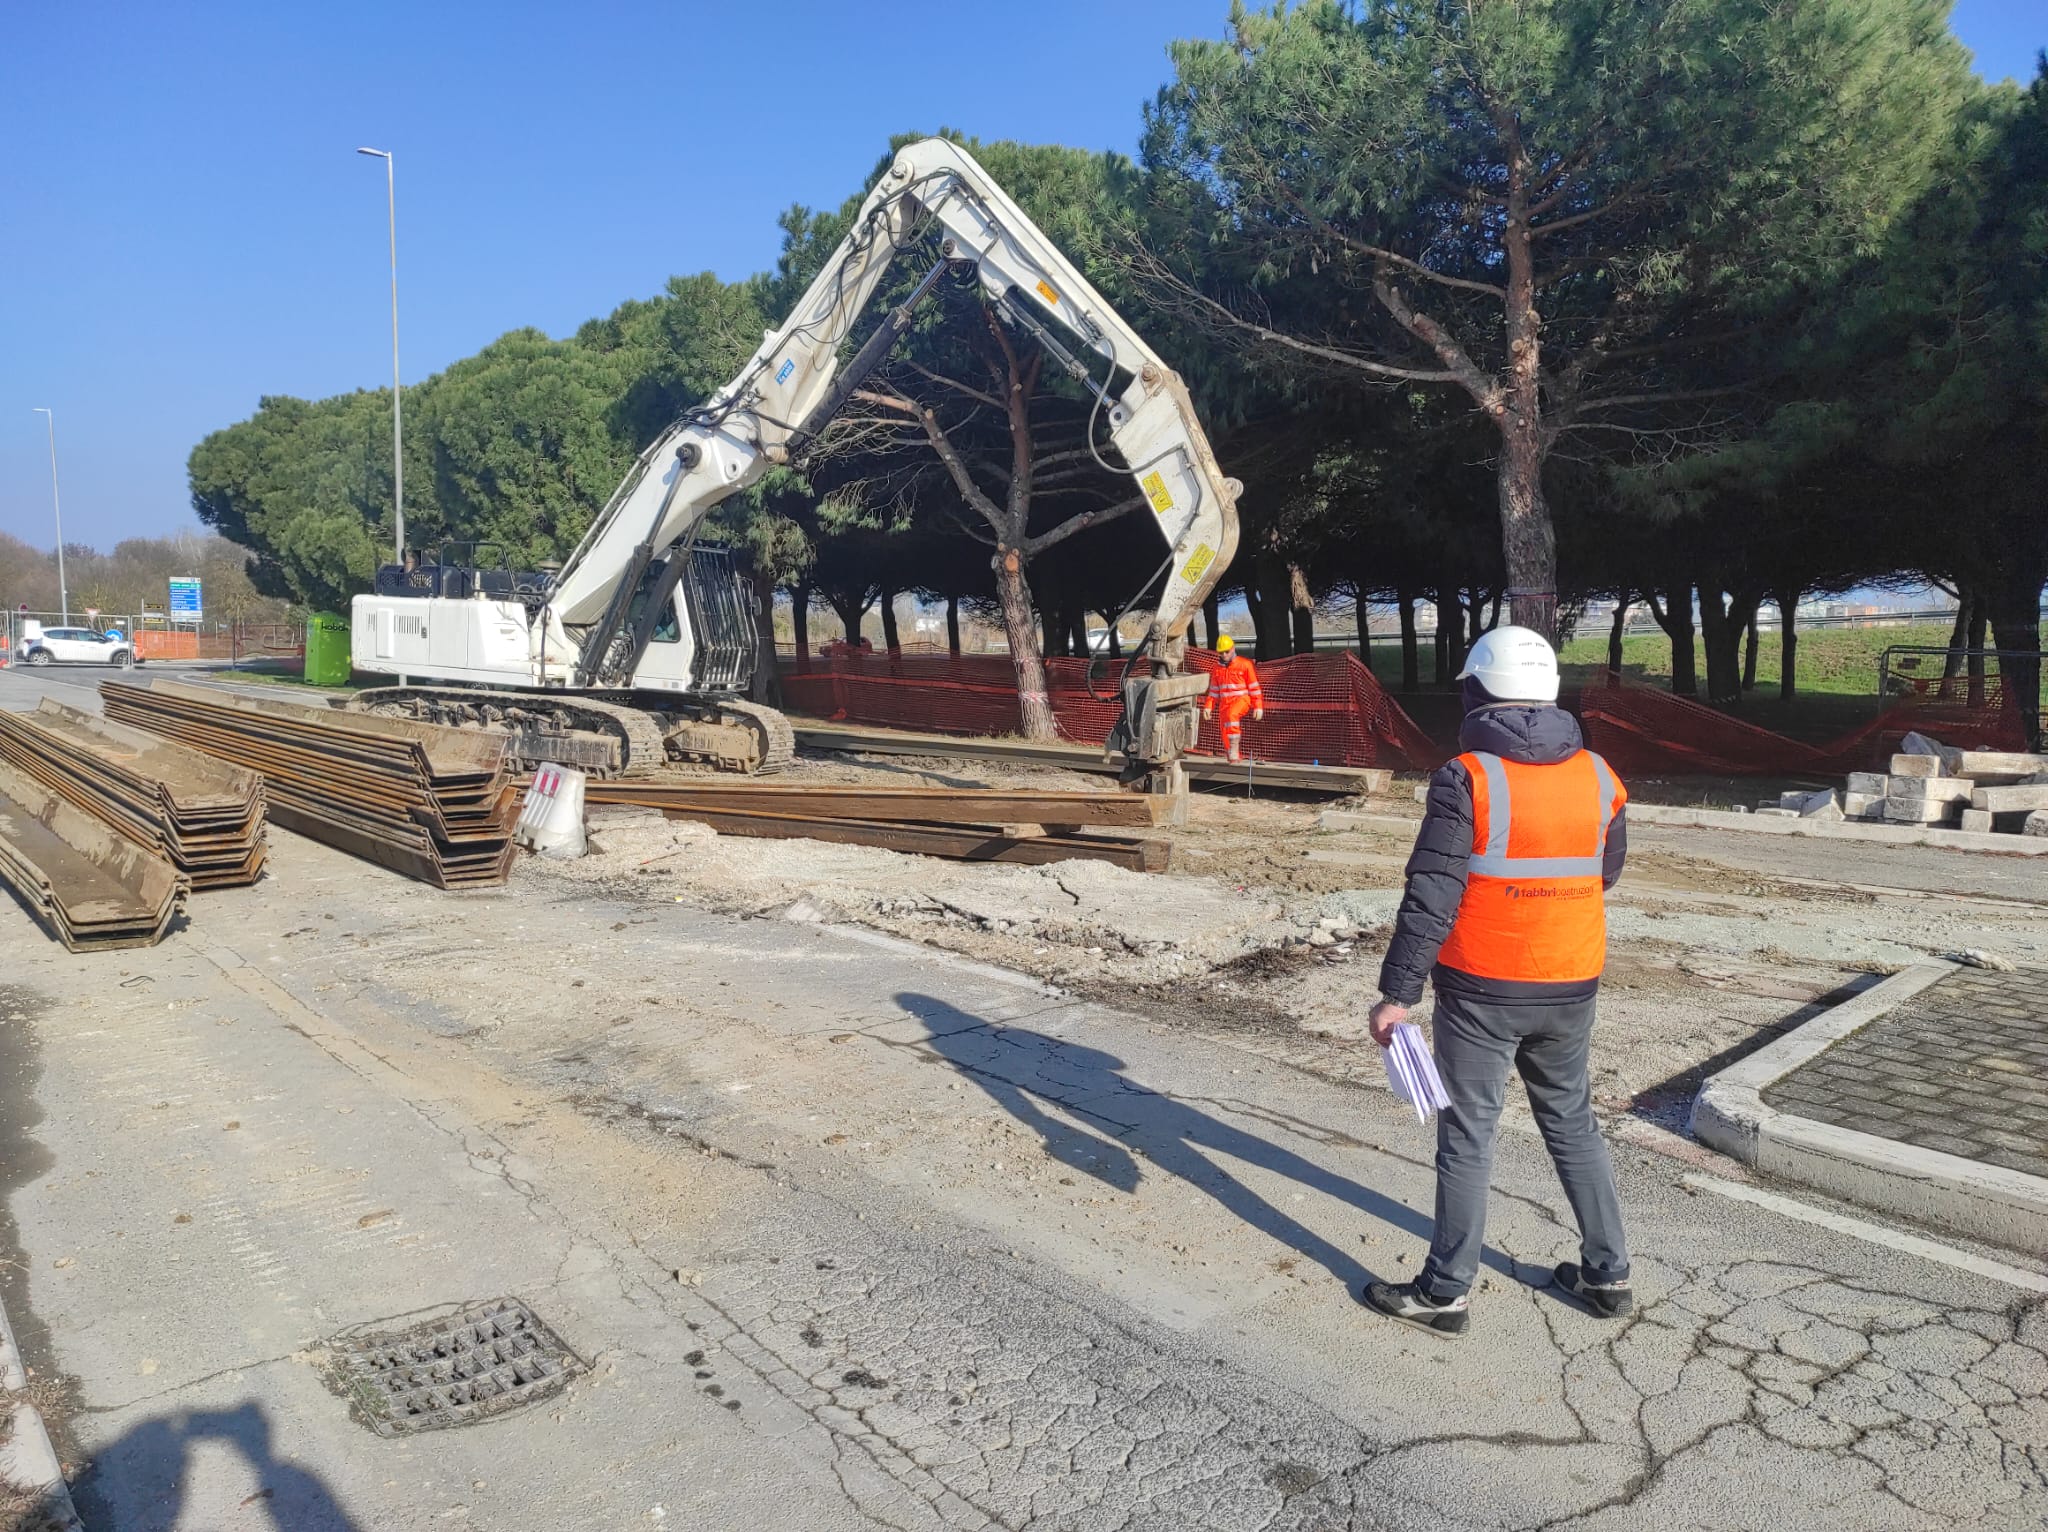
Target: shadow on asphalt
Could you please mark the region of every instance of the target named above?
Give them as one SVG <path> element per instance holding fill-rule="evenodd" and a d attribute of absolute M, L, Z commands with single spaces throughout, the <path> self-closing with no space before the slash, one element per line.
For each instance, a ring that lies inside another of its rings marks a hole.
<path fill-rule="evenodd" d="M 1181 1099 L 1161 1093 L 1129 1078 L 1124 1062 L 1111 1054 L 1019 1027 L 990 1022 L 926 994 L 902 993 L 894 997 L 905 1012 L 923 1022 L 930 1035 L 908 1046 L 934 1050 L 1018 1120 L 1041 1136 L 1047 1156 L 1121 1191 L 1132 1192 L 1145 1176 L 1139 1160 L 1211 1196 L 1247 1224 L 1322 1266 L 1355 1293 L 1377 1276 L 1333 1241 L 1276 1206 L 1225 1169 L 1225 1159 L 1256 1167 L 1338 1200 L 1376 1221 L 1428 1242 L 1432 1216 L 1355 1182 Z M 1368 1148 L 1349 1135 L 1248 1102 L 1212 1101 L 1203 1103 L 1324 1145 Z M 1489 1246 L 1481 1256 L 1486 1267 L 1516 1279 L 1515 1261 Z"/>
<path fill-rule="evenodd" d="M 343 1511 L 319 1475 L 274 1454 L 268 1415 L 252 1401 L 226 1410 L 179 1412 L 145 1420 L 93 1455 L 91 1465 L 72 1490 L 82 1519 L 96 1532 L 167 1532 L 174 1528 L 215 1524 L 184 1519 L 188 1459 L 194 1446 L 222 1442 L 246 1461 L 258 1488 L 236 1507 L 251 1519 L 234 1521 L 235 1526 L 259 1526 L 261 1513 L 278 1532 L 368 1532 Z"/>

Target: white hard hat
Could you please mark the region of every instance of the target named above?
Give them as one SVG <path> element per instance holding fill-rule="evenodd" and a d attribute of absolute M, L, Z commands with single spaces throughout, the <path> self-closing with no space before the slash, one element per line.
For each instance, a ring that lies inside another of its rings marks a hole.
<path fill-rule="evenodd" d="M 1471 649 L 1458 679 L 1476 678 L 1490 696 L 1501 702 L 1555 703 L 1561 684 L 1556 656 L 1551 646 L 1537 631 L 1505 624 L 1482 635 Z"/>

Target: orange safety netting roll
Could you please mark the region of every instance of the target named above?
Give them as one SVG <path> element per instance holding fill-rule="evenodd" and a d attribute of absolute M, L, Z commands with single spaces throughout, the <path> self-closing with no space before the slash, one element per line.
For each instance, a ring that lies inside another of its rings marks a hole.
<path fill-rule="evenodd" d="M 936 733 L 1006 735 L 1021 731 L 1015 670 L 1003 655 L 953 656 L 942 651 L 903 650 L 895 654 L 838 650 L 824 657 L 784 662 L 784 696 L 791 711 L 826 719 Z M 1257 669 L 1265 697 L 1265 720 L 1246 722 L 1245 749 L 1256 759 L 1355 766 L 1427 767 L 1444 755 L 1386 693 L 1366 666 L 1350 653 L 1322 652 L 1259 663 Z M 1086 660 L 1056 658 L 1045 661 L 1050 705 L 1063 738 L 1100 745 L 1118 714 L 1117 685 L 1127 661 L 1100 657 L 1094 664 L 1094 697 L 1088 689 Z M 1216 724 L 1203 724 L 1198 752 L 1223 753 Z M 1189 650 L 1189 668 L 1212 672 L 1220 664 L 1213 652 Z"/>

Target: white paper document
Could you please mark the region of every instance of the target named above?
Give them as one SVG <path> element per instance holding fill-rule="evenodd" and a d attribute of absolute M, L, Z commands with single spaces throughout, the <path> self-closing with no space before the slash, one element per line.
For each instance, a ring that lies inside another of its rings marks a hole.
<path fill-rule="evenodd" d="M 1420 1028 L 1415 1023 L 1403 1022 L 1395 1027 L 1391 1043 L 1383 1050 L 1391 1089 L 1396 1097 L 1413 1105 L 1420 1122 L 1426 1123 L 1433 1113 L 1449 1106 L 1450 1102 Z"/>

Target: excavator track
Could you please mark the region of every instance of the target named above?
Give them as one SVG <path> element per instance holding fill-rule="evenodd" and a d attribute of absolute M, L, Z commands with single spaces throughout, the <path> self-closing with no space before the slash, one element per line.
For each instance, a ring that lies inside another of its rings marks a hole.
<path fill-rule="evenodd" d="M 511 734 L 515 755 L 524 767 L 546 762 L 575 766 L 601 778 L 658 771 L 666 762 L 665 719 L 644 710 L 582 695 L 485 691 L 458 687 L 403 686 L 366 689 L 341 702 L 342 709 Z"/>
<path fill-rule="evenodd" d="M 636 705 L 635 693 L 608 697 L 579 693 L 491 691 L 458 687 L 401 686 L 362 690 L 339 704 L 341 709 L 510 734 L 518 762 L 526 768 L 545 762 L 574 766 L 601 778 L 656 775 L 668 767 L 673 756 L 752 776 L 781 770 L 795 757 L 795 735 L 786 717 L 772 708 L 736 699 L 674 702 L 659 709 Z"/>
<path fill-rule="evenodd" d="M 783 712 L 764 705 L 735 699 L 721 701 L 718 708 L 721 714 L 742 719 L 761 735 L 763 746 L 760 760 L 753 770 L 756 775 L 774 773 L 789 765 L 794 760 L 796 743 L 793 727 Z"/>

